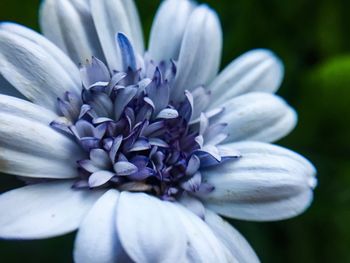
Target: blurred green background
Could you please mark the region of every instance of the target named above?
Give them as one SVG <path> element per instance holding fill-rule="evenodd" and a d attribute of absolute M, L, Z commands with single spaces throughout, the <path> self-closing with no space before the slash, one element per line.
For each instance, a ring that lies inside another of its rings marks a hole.
<path fill-rule="evenodd" d="M 269 0 L 207 0 L 202 2 L 206 2 L 217 10 L 222 22 L 224 33 L 224 42 L 223 65 L 247 50 L 260 47 L 270 48 L 280 56 L 286 66 L 286 76 L 279 93 L 299 112 L 299 125 L 293 133 L 278 143 L 294 150 L 309 158 L 318 169 L 319 184 L 315 192 L 315 199 L 311 208 L 304 214 L 296 218 L 280 222 L 262 223 L 231 221 L 247 238 L 263 262 L 350 262 L 350 93 L 350 17 L 348 13 L 350 9 L 350 0 L 297 0 L 291 1 Z M 41 241 L 0 241 L 0 262 L 71 262 L 74 234 Z M 40 0 L 0 0 L 0 20 L 8 20 L 17 22 L 38 30 L 37 13 Z M 139 8 L 146 36 L 148 35 L 153 17 L 160 0 L 138 0 L 137 4 Z M 3 175 L 0 180 L 0 192 L 13 188 L 19 184 L 13 177 Z"/>

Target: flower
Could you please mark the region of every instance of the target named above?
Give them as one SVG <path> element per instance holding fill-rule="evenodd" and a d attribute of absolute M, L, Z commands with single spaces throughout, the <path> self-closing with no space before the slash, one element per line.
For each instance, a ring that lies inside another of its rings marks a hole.
<path fill-rule="evenodd" d="M 41 26 L 47 39 L 31 30 L 13 23 L 3 22 L 0 26 L 0 73 L 31 102 L 0 94 L 0 171 L 18 176 L 29 185 L 0 195 L 0 220 L 0 237 L 11 239 L 33 239 L 55 237 L 78 229 L 74 251 L 75 262 L 259 262 L 258 258 L 245 239 L 217 214 L 238 219 L 259 221 L 280 220 L 298 215 L 310 205 L 316 183 L 314 167 L 302 156 L 281 147 L 269 144 L 290 132 L 296 124 L 296 112 L 279 97 L 273 94 L 281 83 L 284 68 L 278 58 L 268 50 L 253 50 L 235 60 L 217 76 L 222 44 L 222 33 L 218 17 L 209 7 L 186 0 L 167 0 L 162 3 L 153 24 L 148 51 L 144 52 L 142 33 L 136 9 L 131 0 L 44 0 L 41 10 Z"/>

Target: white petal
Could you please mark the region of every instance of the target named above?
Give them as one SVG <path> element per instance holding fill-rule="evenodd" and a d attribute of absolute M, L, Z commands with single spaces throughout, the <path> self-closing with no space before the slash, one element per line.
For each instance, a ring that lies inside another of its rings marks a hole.
<path fill-rule="evenodd" d="M 177 65 L 177 73 L 174 85 L 175 89 L 172 95 L 176 99 L 181 98 L 186 90 L 190 91 L 199 86 L 208 84 L 214 78 L 218 71 L 221 57 L 222 43 L 222 34 L 220 22 L 216 13 L 203 4 L 194 10 L 190 17 L 183 39 Z"/>
<path fill-rule="evenodd" d="M 14 23 L 8 22 L 4 22 L 0 24 L 0 29 L 4 30 L 29 40 L 33 42 L 47 51 L 53 57 L 55 61 L 61 65 L 63 69 L 66 69 L 66 73 L 69 74 L 71 79 L 79 86 L 81 82 L 79 72 L 77 65 L 67 56 L 56 46 L 56 42 L 51 42 L 41 35 L 34 31 L 28 28 Z"/>
<path fill-rule="evenodd" d="M 50 40 L 58 46 L 61 50 L 67 54 L 68 54 L 68 51 L 66 45 L 65 40 L 63 36 L 63 32 L 61 31 L 59 19 L 57 15 L 56 1 L 52 0 L 43 0 L 39 10 L 39 21 L 41 30 L 43 34 L 46 38 Z"/>
<path fill-rule="evenodd" d="M 209 86 L 208 88 L 212 93 L 212 108 L 220 105 L 227 100 L 233 97 L 246 93 L 254 91 L 259 91 L 273 93 L 279 88 L 283 78 L 284 70 L 282 62 L 270 50 L 258 49 L 247 52 L 229 64 Z"/>
<path fill-rule="evenodd" d="M 215 121 L 219 123 L 227 123 L 225 130 L 229 135 L 225 140 L 225 142 L 232 142 L 245 140 L 249 140 L 271 142 L 278 140 L 286 135 L 296 126 L 297 120 L 296 112 L 280 97 L 272 94 L 253 92 L 233 98 L 222 105 L 225 110 Z"/>
<path fill-rule="evenodd" d="M 0 195 L 0 211 L 7 211 L 0 214 L 0 237 L 8 239 L 36 239 L 47 238 L 65 234 L 73 231 L 78 228 L 84 216 L 97 199 L 104 193 L 100 191 L 92 191 L 72 190 L 73 181 L 66 181 L 64 182 L 54 182 L 31 185 L 10 191 Z"/>
<path fill-rule="evenodd" d="M 243 157 L 238 160 L 229 161 L 214 168 L 202 171 L 203 179 L 215 187 L 214 191 L 201 197 L 207 207 L 218 213 L 229 217 L 248 220 L 265 221 L 286 219 L 297 215 L 303 212 L 311 203 L 313 194 L 313 189 L 316 185 L 316 181 L 315 177 L 316 171 L 312 164 L 303 157 L 289 150 L 277 146 L 264 143 L 254 142 L 242 142 L 224 145 L 239 151 Z"/>
<path fill-rule="evenodd" d="M 174 205 L 176 209 L 178 219 L 182 222 L 188 240 L 187 243 L 187 247 L 186 262 L 196 263 L 209 262 L 218 262 L 222 263 L 227 262 L 238 262 L 225 246 L 215 235 L 204 221 L 185 208 L 180 205 Z"/>
<path fill-rule="evenodd" d="M 137 14 L 132 0 L 124 1 L 126 0 L 91 0 L 91 8 L 94 21 L 102 47 L 104 53 L 108 64 L 111 70 L 122 69 L 122 62 L 116 42 L 115 37 L 118 32 L 124 33 L 130 40 L 133 45 L 141 55 L 143 52 L 143 43 L 140 31 L 139 21 L 135 21 Z"/>
<path fill-rule="evenodd" d="M 28 120 L 32 120 L 44 124 L 48 125 L 54 120 L 59 117 L 55 113 L 42 107 L 27 101 L 10 96 L 0 94 L 0 113 L 6 113 L 10 114 L 27 119 Z"/>
<path fill-rule="evenodd" d="M 64 63 L 70 60 L 60 51 L 51 44 L 38 37 L 34 31 L 23 30 L 19 33 L 0 28 L 0 72 L 11 84 L 30 100 L 40 105 L 50 109 L 55 110 L 57 105 L 57 97 L 63 96 L 64 92 L 68 91 L 80 93 L 80 83 L 77 79 L 80 73 L 76 71 L 69 72 L 72 68 L 70 63 Z"/>
<path fill-rule="evenodd" d="M 144 50 L 144 43 L 142 27 L 139 15 L 134 0 L 121 0 L 123 4 L 128 17 L 131 29 L 131 35 L 133 40 L 134 40 L 133 44 L 137 51 L 141 54 L 143 54 Z"/>
<path fill-rule="evenodd" d="M 55 43 L 71 57 L 74 62 L 79 63 L 83 63 L 86 59 L 90 59 L 93 55 L 103 60 L 102 51 L 97 36 L 89 6 L 88 1 L 80 0 L 44 0 L 41 6 L 40 13 L 40 23 L 44 34 L 49 39 Z"/>
<path fill-rule="evenodd" d="M 19 98 L 24 99 L 25 99 L 25 97 L 9 83 L 0 73 L 0 94 L 2 94 Z"/>
<path fill-rule="evenodd" d="M 24 176 L 50 178 L 71 178 L 76 177 L 77 173 L 76 166 L 76 160 L 83 157 L 81 150 L 76 143 L 47 125 L 33 119 L 26 117 L 32 113 L 36 117 L 34 111 L 26 114 L 27 116 L 20 117 L 10 113 L 0 110 L 0 118 L 1 122 L 0 129 L 0 171 L 7 173 Z"/>
<path fill-rule="evenodd" d="M 102 263 L 125 262 L 129 262 L 127 257 L 120 243 L 117 231 L 115 225 L 116 210 L 119 194 L 116 190 L 109 190 L 96 202 L 80 225 L 75 242 L 74 255 L 75 262 L 80 263 Z"/>
<path fill-rule="evenodd" d="M 225 221 L 219 216 L 209 210 L 206 210 L 205 217 L 205 222 L 207 223 L 214 233 L 222 242 L 228 249 L 237 260 L 241 263 L 258 263 L 260 262 L 257 256 L 254 251 L 244 237 L 234 228 L 230 224 Z"/>
<path fill-rule="evenodd" d="M 205 208 L 202 202 L 195 197 L 188 195 L 184 193 L 178 201 L 180 203 L 189 210 L 196 215 L 201 218 L 204 218 L 205 212 Z"/>
<path fill-rule="evenodd" d="M 121 242 L 126 252 L 134 261 L 147 263 L 160 262 L 183 262 L 184 255 L 186 250 L 186 238 L 181 225 L 170 203 L 163 201 L 145 194 L 122 192 L 120 195 L 117 211 L 117 228 Z"/>
<path fill-rule="evenodd" d="M 35 155 L 28 153 L 24 153 L 20 151 L 16 150 L 12 150 L 5 147 L 0 147 L 0 172 L 1 172 L 18 176 L 32 177 L 35 178 L 52 178 L 59 179 L 74 178 L 78 176 L 77 170 L 73 163 L 69 160 L 65 162 L 61 160 L 51 160 L 46 157 Z"/>
<path fill-rule="evenodd" d="M 153 23 L 150 38 L 149 49 L 148 51 L 152 59 L 158 62 L 172 59 L 177 60 L 186 27 L 190 16 L 194 8 L 194 4 L 188 0 L 166 0 L 161 5 L 157 12 L 156 16 Z"/>

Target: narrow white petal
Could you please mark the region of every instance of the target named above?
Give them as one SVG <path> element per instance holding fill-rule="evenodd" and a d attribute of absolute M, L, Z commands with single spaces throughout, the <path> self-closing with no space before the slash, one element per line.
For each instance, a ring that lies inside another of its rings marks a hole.
<path fill-rule="evenodd" d="M 91 59 L 91 56 L 96 56 L 103 60 L 102 52 L 94 25 L 88 1 L 80 0 L 45 0 L 42 4 L 40 11 L 40 23 L 44 34 L 49 39 L 55 43 L 71 57 L 74 62 L 79 63 L 83 63 L 87 59 Z"/>
<path fill-rule="evenodd" d="M 214 192 L 201 196 L 207 207 L 218 213 L 229 217 L 248 220 L 265 221 L 286 219 L 297 215 L 303 212 L 311 203 L 313 194 L 313 189 L 316 185 L 317 181 L 315 177 L 316 171 L 312 164 L 303 157 L 289 150 L 270 144 L 255 142 L 242 142 L 224 145 L 239 151 L 243 157 L 238 160 L 230 161 L 214 168 L 202 171 L 203 179 L 215 187 Z"/>
<path fill-rule="evenodd" d="M 199 86 L 208 84 L 214 78 L 218 71 L 221 57 L 222 43 L 222 34 L 220 22 L 216 13 L 203 4 L 195 9 L 191 15 L 186 29 L 184 35 L 177 65 L 178 69 L 174 86 L 175 87 L 173 97 L 178 98 L 183 95 L 185 90 L 189 90 L 190 91 Z"/>
<path fill-rule="evenodd" d="M 50 158 L 65 158 L 66 161 L 71 158 L 76 154 L 80 152 L 79 147 L 71 140 L 67 137 L 56 131 L 47 125 L 8 113 L 4 113 L 0 111 L 0 117 L 1 121 L 0 130 L 0 136 L 1 146 L 4 147 L 15 150 L 16 149 L 27 153 L 36 154 Z M 80 155 L 75 157 L 81 157 Z"/>
<path fill-rule="evenodd" d="M 121 243 L 129 256 L 136 262 L 152 263 L 155 262 L 183 262 L 186 250 L 186 237 L 181 225 L 176 214 L 172 208 L 172 204 L 158 199 L 145 194 L 122 192 L 120 195 L 117 211 L 117 228 Z"/>
<path fill-rule="evenodd" d="M 194 214 L 185 208 L 180 205 L 174 205 L 175 210 L 177 214 L 178 219 L 182 222 L 185 232 L 187 236 L 187 245 L 186 262 L 196 263 L 209 262 L 218 262 L 222 263 L 229 262 L 238 262 L 235 257 L 231 254 L 224 244 L 216 237 L 214 233 L 204 221 Z"/>
<path fill-rule="evenodd" d="M 127 14 L 131 29 L 131 36 L 133 37 L 136 50 L 141 54 L 143 54 L 144 50 L 144 43 L 142 27 L 139 15 L 134 0 L 122 0 L 125 10 Z"/>
<path fill-rule="evenodd" d="M 260 261 L 254 251 L 244 237 L 234 228 L 228 223 L 221 218 L 221 217 L 209 210 L 206 210 L 205 217 L 205 222 L 207 223 L 214 233 L 222 242 L 228 249 L 237 260 L 241 263 L 259 263 Z"/>
<path fill-rule="evenodd" d="M 56 110 L 57 97 L 61 97 L 65 91 L 80 92 L 80 85 L 72 77 L 71 73 L 67 71 L 69 69 L 63 67 L 61 62 L 57 62 L 56 55 L 52 55 L 51 50 L 45 48 L 29 38 L 24 37 L 20 35 L 6 30 L 0 29 L 0 72 L 6 79 L 26 97 L 37 104 L 53 110 Z M 65 55 L 62 53 L 63 60 Z"/>
<path fill-rule="evenodd" d="M 66 72 L 74 82 L 76 85 L 80 85 L 81 82 L 80 77 L 79 70 L 76 64 L 57 47 L 57 42 L 51 42 L 47 39 L 41 35 L 34 31 L 28 28 L 21 25 L 9 22 L 4 22 L 0 24 L 0 29 L 4 30 L 29 40 L 33 42 L 47 51 L 54 58 L 55 62 L 59 63 Z"/>
<path fill-rule="evenodd" d="M 115 224 L 116 210 L 119 194 L 117 190 L 109 190 L 96 202 L 80 225 L 75 242 L 74 257 L 76 263 L 102 263 L 125 262 L 130 262 L 127 257 L 120 243 Z"/>
<path fill-rule="evenodd" d="M 284 72 L 283 65 L 279 58 L 274 55 L 270 50 L 258 49 L 247 52 L 236 59 L 223 70 L 219 75 L 207 88 L 212 92 L 212 107 L 217 107 L 227 100 L 233 97 L 246 93 L 254 91 L 259 91 L 273 93 L 278 89 L 282 81 Z"/>
<path fill-rule="evenodd" d="M 295 111 L 281 98 L 275 95 L 261 92 L 253 92 L 233 98 L 221 105 L 225 110 L 215 121 L 219 123 L 227 123 L 225 130 L 229 135 L 225 140 L 225 142 L 232 142 L 246 140 L 250 140 L 268 142 L 276 141 L 291 132 L 296 125 L 297 121 L 297 116 Z"/>
<path fill-rule="evenodd" d="M 148 50 L 150 57 L 156 61 L 168 60 L 172 59 L 177 60 L 179 55 L 181 45 L 186 27 L 190 16 L 194 8 L 194 4 L 188 0 L 166 0 L 161 5 L 157 12 L 156 16 L 153 23 L 150 37 L 149 50 Z"/>
<path fill-rule="evenodd" d="M 71 178 L 76 177 L 76 162 L 79 158 L 83 159 L 82 151 L 77 144 L 60 133 L 54 130 L 46 124 L 35 120 L 36 116 L 34 111 L 26 114 L 22 117 L 19 117 L 6 111 L 0 110 L 0 117 L 1 121 L 0 130 L 0 171 L 7 173 L 25 176 L 51 178 Z M 28 118 L 27 116 L 32 114 L 32 117 Z"/>
<path fill-rule="evenodd" d="M 42 107 L 27 101 L 17 98 L 10 96 L 0 94 L 0 113 L 6 113 L 10 114 L 30 120 L 36 121 L 44 124 L 48 125 L 54 120 L 59 117 L 55 113 Z"/>
<path fill-rule="evenodd" d="M 40 27 L 42 31 L 46 38 L 51 40 L 54 43 L 63 51 L 67 54 L 68 54 L 68 52 L 63 34 L 61 30 L 60 23 L 60 21 L 57 14 L 56 2 L 58 2 L 59 1 L 51 0 L 43 0 L 41 6 L 40 5 L 39 15 L 39 19 Z"/>
<path fill-rule="evenodd" d="M 133 45 L 137 48 L 136 50 L 141 54 L 143 53 L 142 44 L 138 43 L 140 37 L 139 35 L 135 36 L 133 32 L 137 30 L 134 28 L 139 26 L 131 25 L 136 22 L 130 20 L 136 17 L 129 17 L 129 14 L 135 14 L 136 12 L 133 8 L 133 0 L 130 4 L 125 1 L 119 0 L 91 0 L 91 8 L 94 21 L 106 60 L 111 70 L 118 70 L 122 69 L 122 62 L 116 42 L 115 37 L 118 32 L 124 33 L 130 40 Z"/>
<path fill-rule="evenodd" d="M 59 179 L 74 178 L 78 176 L 77 170 L 73 163 L 69 159 L 65 162 L 62 160 L 51 160 L 46 157 L 35 155 L 28 153 L 24 153 L 20 151 L 16 150 L 12 150 L 5 147 L 0 147 L 0 172 L 11 174 L 17 176 L 22 176 L 36 178 L 50 178 Z"/>
<path fill-rule="evenodd" d="M 10 191 L 0 195 L 0 211 L 7 211 L 0 214 L 0 237 L 8 239 L 36 239 L 47 238 L 65 234 L 73 231 L 78 228 L 83 218 L 95 201 L 104 193 L 100 191 L 92 191 L 72 190 L 73 181 L 66 181 L 64 182 L 54 182 L 31 185 Z"/>

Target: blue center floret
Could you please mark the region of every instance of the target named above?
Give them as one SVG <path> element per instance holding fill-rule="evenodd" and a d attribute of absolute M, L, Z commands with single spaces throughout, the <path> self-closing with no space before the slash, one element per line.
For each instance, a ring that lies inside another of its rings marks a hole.
<path fill-rule="evenodd" d="M 205 112 L 210 94 L 201 86 L 191 92 L 187 91 L 180 100 L 175 101 L 171 99 L 172 90 L 177 88 L 173 85 L 176 74 L 176 66 L 174 61 L 156 63 L 149 59 L 138 59 L 129 41 L 124 34 L 118 33 L 117 40 L 122 57 L 123 71 L 110 71 L 103 62 L 95 58 L 80 67 L 82 82 L 82 94 L 66 93 L 64 97 L 58 99 L 58 110 L 62 115 L 59 119 L 52 122 L 51 126 L 64 132 L 75 138 L 86 152 L 86 159 L 77 161 L 77 168 L 79 172 L 79 180 L 74 184 L 74 188 L 115 188 L 122 191 L 148 192 L 165 200 L 175 200 L 184 193 L 210 192 L 214 187 L 203 181 L 200 171 L 202 168 L 219 164 L 226 160 L 240 157 L 239 153 L 219 146 L 228 136 L 224 131 L 226 124 L 222 123 L 210 124 L 210 120 L 222 112 L 222 108 Z"/>

